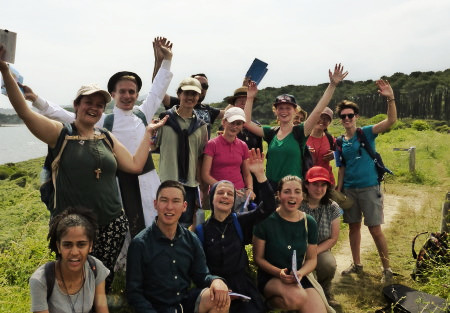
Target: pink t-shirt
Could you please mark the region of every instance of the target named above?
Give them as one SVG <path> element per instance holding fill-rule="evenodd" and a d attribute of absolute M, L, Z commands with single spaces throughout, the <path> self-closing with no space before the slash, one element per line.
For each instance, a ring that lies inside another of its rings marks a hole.
<path fill-rule="evenodd" d="M 310 147 L 314 149 L 314 152 L 311 152 L 315 166 L 320 166 L 325 168 L 329 171 L 332 184 L 335 185 L 335 181 L 331 166 L 329 161 L 323 160 L 323 156 L 329 152 L 330 148 L 330 144 L 328 139 L 326 135 L 324 135 L 320 138 L 309 136 L 306 144 Z"/>
<path fill-rule="evenodd" d="M 237 138 L 231 143 L 225 140 L 223 136 L 221 135 L 213 139 L 209 140 L 205 148 L 204 153 L 212 157 L 213 158 L 210 173 L 213 178 L 217 180 L 228 180 L 232 182 L 237 190 L 245 187 L 244 181 L 241 172 L 241 166 L 244 160 L 249 159 L 247 143 Z"/>

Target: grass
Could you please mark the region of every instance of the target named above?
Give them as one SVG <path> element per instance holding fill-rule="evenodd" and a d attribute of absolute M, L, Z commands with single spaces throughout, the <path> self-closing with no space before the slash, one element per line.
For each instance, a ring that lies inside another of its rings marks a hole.
<path fill-rule="evenodd" d="M 411 280 L 409 276 L 415 263 L 411 256 L 411 240 L 415 234 L 424 231 L 438 231 L 440 227 L 442 201 L 450 188 L 450 157 L 448 153 L 449 135 L 429 130 L 420 131 L 407 128 L 393 131 L 378 137 L 377 142 L 377 149 L 382 155 L 386 165 L 395 172 L 395 176 L 389 178 L 385 184 L 386 192 L 408 199 L 400 202 L 399 213 L 385 233 L 389 246 L 392 268 L 400 274 L 398 282 L 450 300 L 450 270 L 448 266 L 436 270 L 427 284 L 420 284 Z M 29 277 L 38 266 L 54 258 L 48 253 L 46 237 L 48 226 L 49 213 L 39 198 L 39 174 L 44 158 L 40 158 L 11 165 L 0 165 L 0 179 L 0 252 L 0 312 L 22 312 L 29 311 L 30 303 L 28 281 Z M 368 251 L 363 257 L 368 274 L 362 277 L 349 277 L 335 284 L 334 288 L 337 298 L 343 306 L 337 312 L 371 312 L 385 304 L 381 294 L 379 259 L 376 251 Z M 395 147 L 408 148 L 416 145 L 416 174 L 411 174 L 408 170 L 408 152 L 392 151 Z M 110 299 L 119 309 L 111 309 L 111 312 L 129 312 L 122 302 L 123 298 L 117 296 Z M 114 287 L 118 295 L 124 292 L 124 277 L 119 273 Z M 347 226 L 342 223 L 341 236 L 335 251 L 341 248 L 348 231 Z M 329 130 L 335 135 L 342 133 L 342 128 L 333 125 Z M 18 185 L 16 180 L 25 178 L 26 183 L 23 188 Z M 422 206 L 417 210 L 413 209 L 418 200 L 422 201 Z M 10 177 L 17 172 L 20 177 L 11 180 Z M 155 155 L 154 158 L 157 169 L 159 155 Z M 416 250 L 420 248 L 422 242 L 418 242 Z"/>

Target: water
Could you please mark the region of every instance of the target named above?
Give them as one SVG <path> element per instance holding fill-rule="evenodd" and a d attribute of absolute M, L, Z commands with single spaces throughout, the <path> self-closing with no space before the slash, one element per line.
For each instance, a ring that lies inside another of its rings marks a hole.
<path fill-rule="evenodd" d="M 23 125 L 4 125 L 0 127 L 0 164 L 11 162 L 19 162 L 43 156 L 47 154 L 47 145 L 38 139 Z"/>

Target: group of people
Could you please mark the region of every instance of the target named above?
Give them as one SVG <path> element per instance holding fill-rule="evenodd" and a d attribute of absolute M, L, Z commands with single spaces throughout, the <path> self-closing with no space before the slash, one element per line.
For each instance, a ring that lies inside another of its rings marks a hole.
<path fill-rule="evenodd" d="M 392 278 L 386 241 L 381 230 L 383 219 L 382 197 L 372 160 L 358 140 L 356 122 L 360 110 L 355 103 L 344 100 L 335 109 L 345 129 L 340 152 L 343 163 L 336 182 L 329 162 L 334 158 L 335 140 L 326 130 L 333 119 L 333 112 L 328 105 L 337 86 L 348 74 L 339 63 L 329 74 L 330 82 L 314 109 L 309 115 L 298 106 L 294 96 L 286 94 L 276 97 L 272 107 L 279 126 L 262 126 L 252 119 L 252 109 L 258 90 L 255 82 L 247 81 L 225 100 L 230 104 L 223 110 L 202 104 L 209 86 L 206 74 L 195 74 L 183 80 L 176 91 L 177 99 L 166 94 L 171 78 L 172 43 L 159 36 L 154 42 L 155 62 L 152 88 L 141 105 L 135 105 L 143 81 L 136 73 L 124 71 L 115 74 L 108 80 L 108 92 L 95 85 L 82 86 L 77 92 L 72 113 L 36 95 L 30 87 L 22 85 L 23 95 L 5 63 L 0 60 L 0 68 L 11 104 L 32 133 L 49 146 L 49 154 L 56 159 L 52 164 L 52 182 L 54 189 L 49 206 L 51 214 L 49 248 L 57 254 L 57 261 L 41 266 L 30 278 L 32 312 L 108 312 L 106 294 L 110 291 L 116 261 L 127 234 L 133 238 L 128 248 L 126 274 L 127 300 L 137 312 L 265 312 L 271 308 L 304 312 L 333 312 L 334 301 L 331 285 L 336 269 L 336 262 L 331 252 L 339 234 L 341 208 L 330 198 L 334 188 L 355 199 L 353 207 L 344 211 L 344 221 L 350 225 L 350 240 L 353 262 L 342 274 L 361 273 L 363 269 L 359 253 L 362 216 L 374 239 L 383 265 L 383 280 Z M 378 93 L 388 98 L 388 119 L 362 129 L 373 149 L 377 134 L 386 131 L 396 120 L 394 92 L 387 81 L 378 80 Z M 195 210 L 205 198 L 212 217 L 195 227 Z M 250 273 L 248 256 L 244 247 L 252 243 L 255 262 L 258 268 L 256 285 Z M 222 130 L 217 137 L 211 138 L 211 123 L 222 118 Z M 314 166 L 308 169 L 302 160 L 306 149 L 313 156 Z M 160 153 L 159 176 L 152 161 L 151 150 Z M 112 114 L 103 114 L 106 106 L 113 98 L 115 105 Z M 166 109 L 156 120 L 153 115 L 162 103 Z M 24 99 L 32 101 L 38 112 L 31 110 Z M 262 152 L 262 139 L 268 142 L 267 153 Z M 248 200 L 253 200 L 257 207 L 248 208 Z M 0 46 L 0 57 L 5 49 Z"/>

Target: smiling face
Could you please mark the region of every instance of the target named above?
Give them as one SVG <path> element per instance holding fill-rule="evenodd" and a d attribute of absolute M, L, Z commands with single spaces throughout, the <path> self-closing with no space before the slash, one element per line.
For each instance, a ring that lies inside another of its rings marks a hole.
<path fill-rule="evenodd" d="M 180 106 L 181 107 L 191 109 L 193 109 L 196 104 L 197 104 L 199 100 L 200 94 L 195 91 L 191 90 L 184 90 L 179 94 Z"/>
<path fill-rule="evenodd" d="M 226 182 L 222 182 L 216 187 L 213 199 L 213 207 L 215 212 L 231 212 L 232 209 L 234 205 L 234 192 L 235 194 L 234 186 L 231 184 Z"/>
<path fill-rule="evenodd" d="M 356 128 L 356 122 L 358 115 L 355 115 L 354 110 L 351 108 L 344 108 L 340 113 L 341 122 L 344 128 L 347 129 Z M 351 118 L 347 115 L 350 115 L 349 114 L 354 116 Z"/>
<path fill-rule="evenodd" d="M 318 201 L 319 201 L 324 197 L 327 191 L 328 185 L 329 184 L 325 181 L 314 181 L 316 182 L 306 183 L 305 186 L 306 190 L 307 188 L 308 198 Z"/>
<path fill-rule="evenodd" d="M 302 189 L 301 182 L 295 180 L 291 180 L 283 183 L 282 189 L 278 192 L 278 196 L 280 201 L 280 208 L 289 212 L 293 211 L 298 210 L 303 199 Z"/>
<path fill-rule="evenodd" d="M 169 227 L 177 224 L 180 217 L 181 217 L 182 213 L 186 211 L 187 203 L 184 199 L 183 193 L 179 188 L 173 187 L 167 187 L 160 190 L 157 198 L 154 202 L 154 206 L 158 213 L 158 225 Z"/>
<path fill-rule="evenodd" d="M 245 107 L 246 102 L 247 98 L 246 96 L 242 96 L 237 98 L 236 99 L 233 105 L 236 107 L 238 107 L 242 109 L 246 108 Z"/>
<path fill-rule="evenodd" d="M 294 118 L 295 114 L 295 108 L 290 104 L 278 104 L 275 109 L 275 112 L 277 117 L 280 122 L 292 122 Z"/>
<path fill-rule="evenodd" d="M 237 120 L 230 123 L 225 118 L 224 120 L 223 118 L 222 123 L 224 129 L 224 133 L 225 135 L 236 136 L 242 131 L 244 123 L 242 120 Z"/>
<path fill-rule="evenodd" d="M 61 257 L 60 260 L 61 268 L 67 271 L 75 271 L 73 272 L 81 271 L 86 261 L 88 253 L 92 251 L 92 241 L 89 240 L 85 230 L 85 226 L 74 226 L 67 229 L 67 230 L 57 243 L 57 248 L 59 253 Z"/>
<path fill-rule="evenodd" d="M 137 87 L 136 83 L 130 80 L 121 80 L 116 83 L 115 90 L 111 94 L 114 100 L 117 107 L 123 110 L 129 110 L 133 109 L 135 103 L 138 97 Z"/>
<path fill-rule="evenodd" d="M 199 97 L 198 103 L 200 103 L 204 100 L 206 96 L 207 90 L 209 87 L 208 83 L 208 79 L 202 76 L 195 76 L 194 78 L 198 80 L 202 86 L 201 93 Z"/>
<path fill-rule="evenodd" d="M 84 123 L 93 124 L 97 123 L 101 117 L 104 111 L 106 104 L 104 96 L 99 93 L 93 93 L 95 94 L 81 96 L 80 101 L 75 100 L 74 106 L 76 117 L 76 119 Z"/>
<path fill-rule="evenodd" d="M 324 131 L 327 129 L 331 122 L 331 120 L 329 116 L 325 114 L 322 114 L 319 119 L 319 120 L 314 127 L 314 129 Z"/>

